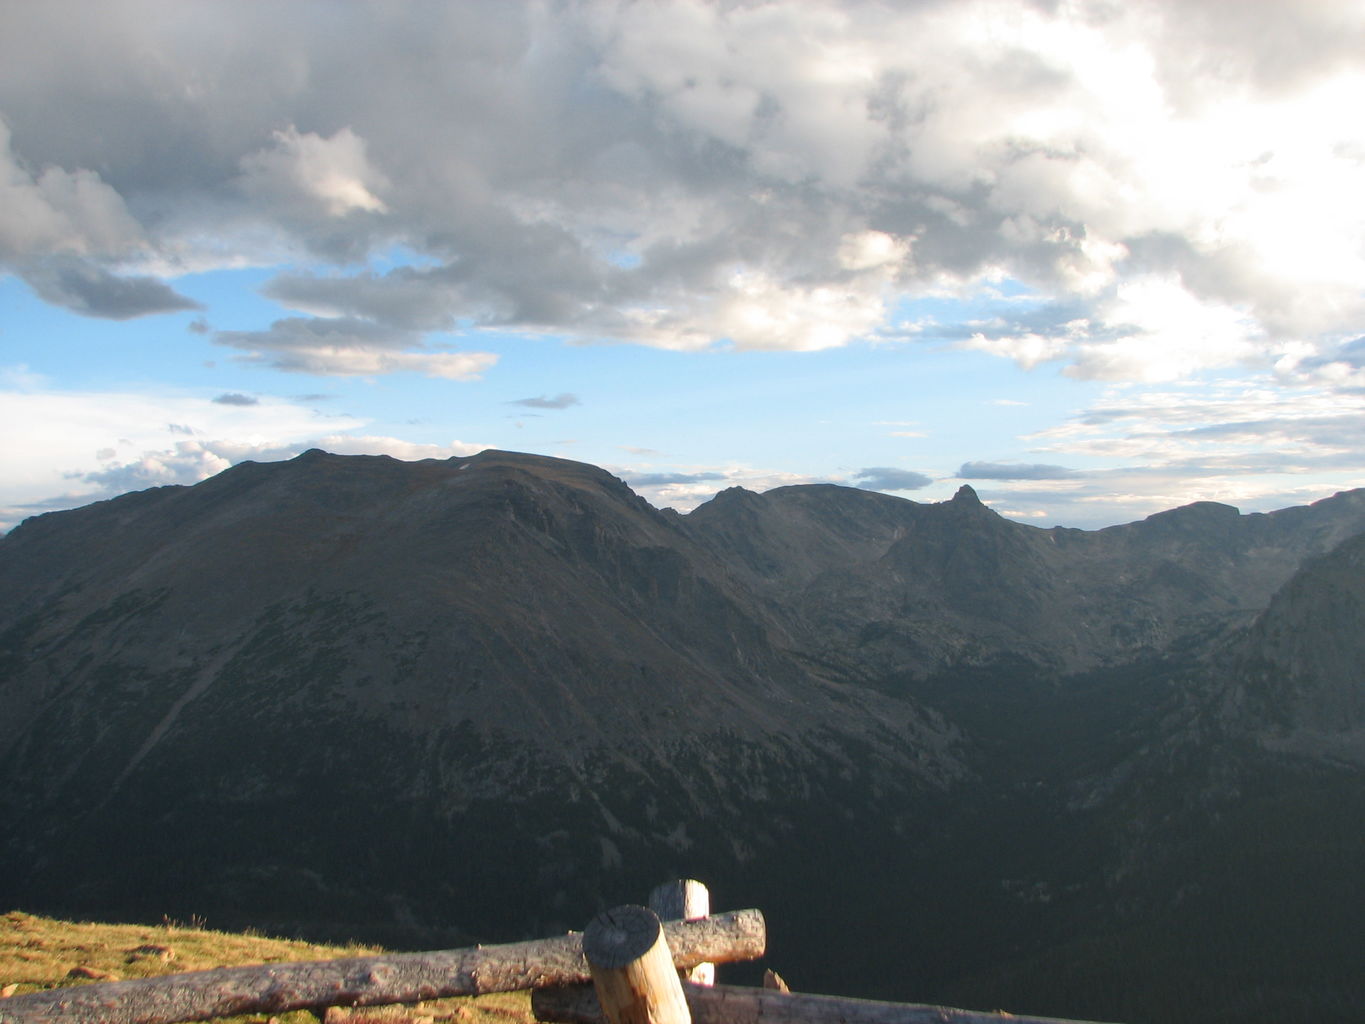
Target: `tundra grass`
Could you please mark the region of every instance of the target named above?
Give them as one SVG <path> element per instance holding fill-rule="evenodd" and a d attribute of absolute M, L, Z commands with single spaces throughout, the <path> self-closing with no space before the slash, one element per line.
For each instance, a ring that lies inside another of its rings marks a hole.
<path fill-rule="evenodd" d="M 67 922 L 16 911 L 0 916 L 0 993 L 13 986 L 12 995 L 100 980 L 125 980 L 229 966 L 374 955 L 384 951 L 378 947 L 358 945 L 332 946 L 266 937 L 250 933 L 225 933 L 171 921 L 159 926 Z M 522 992 L 427 1002 L 410 1008 L 356 1010 L 350 1020 L 446 1020 L 469 1024 L 531 1024 L 528 994 Z M 304 1010 L 275 1017 L 279 1024 L 316 1024 L 317 1018 Z M 268 1020 L 263 1014 L 222 1019 L 237 1024 Z"/>

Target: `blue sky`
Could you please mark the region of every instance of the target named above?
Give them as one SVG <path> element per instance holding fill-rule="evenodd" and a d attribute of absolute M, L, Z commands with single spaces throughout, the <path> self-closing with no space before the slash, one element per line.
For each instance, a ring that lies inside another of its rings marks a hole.
<path fill-rule="evenodd" d="M 244 459 L 287 459 L 307 448 L 437 459 L 497 447 L 579 459 L 611 469 L 656 505 L 690 509 L 724 487 L 834 481 L 937 502 L 968 482 L 999 512 L 1038 525 L 1103 526 L 1205 498 L 1266 511 L 1365 484 L 1365 5 L 1354 3 L 1271 4 L 1230 24 L 1222 3 L 1085 4 L 661 3 L 244 4 L 65 1 L 0 9 L 0 525 L 142 487 L 194 482 Z"/>

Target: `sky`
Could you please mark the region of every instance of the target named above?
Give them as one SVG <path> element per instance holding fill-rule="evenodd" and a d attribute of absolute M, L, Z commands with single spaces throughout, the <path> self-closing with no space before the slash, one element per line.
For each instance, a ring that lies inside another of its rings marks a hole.
<path fill-rule="evenodd" d="M 831 482 L 939 502 L 969 483 L 994 510 L 1028 524 L 1100 528 L 1201 499 L 1264 512 L 1365 485 L 1365 2 L 1333 0 L 1096 0 L 714 3 L 680 0 L 239 3 L 234 0 L 0 0 L 0 531 L 30 516 L 152 486 L 194 483 L 243 460 L 284 460 L 308 449 L 438 460 L 496 447 L 585 461 L 612 471 L 656 506 L 689 510 L 724 488 Z"/>

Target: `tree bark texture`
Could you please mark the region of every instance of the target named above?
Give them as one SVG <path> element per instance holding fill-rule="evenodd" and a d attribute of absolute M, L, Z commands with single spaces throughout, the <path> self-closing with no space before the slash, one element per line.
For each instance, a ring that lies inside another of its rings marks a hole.
<path fill-rule="evenodd" d="M 445 951 L 218 969 L 140 980 L 100 983 L 25 994 L 0 1001 L 0 1024 L 167 1024 L 254 1013 L 274 1014 L 300 1009 L 397 1003 L 588 982 L 590 975 L 579 933 L 514 944 Z M 741 910 L 690 922 L 671 922 L 663 927 L 675 968 L 689 968 L 700 962 L 746 960 L 762 956 L 767 936 L 759 910 Z"/>

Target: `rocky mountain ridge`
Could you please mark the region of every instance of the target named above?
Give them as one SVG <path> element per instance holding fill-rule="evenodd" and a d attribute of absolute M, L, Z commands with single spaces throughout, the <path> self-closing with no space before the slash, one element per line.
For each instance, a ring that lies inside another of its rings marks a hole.
<path fill-rule="evenodd" d="M 504 452 L 417 463 L 312 452 L 284 464 L 242 464 L 194 487 L 157 489 L 27 521 L 0 542 L 0 816 L 25 825 L 0 838 L 0 902 L 80 914 L 177 915 L 424 944 L 505 938 L 577 926 L 597 906 L 671 875 L 695 875 L 776 917 L 774 948 L 820 983 L 821 959 L 797 940 L 806 928 L 851 938 L 874 921 L 898 951 L 889 962 L 873 949 L 842 980 L 876 996 L 1012 998 L 1016 1009 L 1136 1020 L 1120 1001 L 1088 1010 L 1053 1002 L 1023 965 L 1038 948 L 1083 964 L 1105 931 L 1132 936 L 1130 958 L 1158 956 L 1142 929 L 1207 911 L 1218 854 L 1309 810 L 1274 855 L 1282 869 L 1335 834 L 1332 814 L 1359 793 L 1360 657 L 1365 491 L 1263 515 L 1203 502 L 1103 531 L 1043 530 L 1002 519 L 965 487 L 950 501 L 930 505 L 830 484 L 723 493 L 686 516 L 654 509 L 605 471 L 575 462 Z M 1336 878 L 1365 865 L 1360 843 L 1334 841 Z M 1158 989 L 1135 985 L 1127 998 L 1149 1009 Z M 1263 808 L 1258 829 L 1229 824 Z"/>

